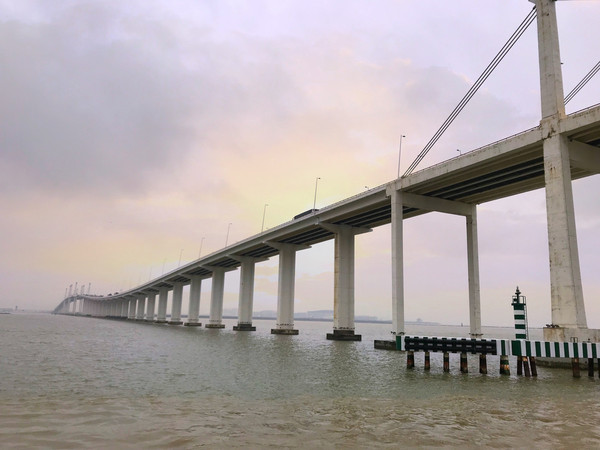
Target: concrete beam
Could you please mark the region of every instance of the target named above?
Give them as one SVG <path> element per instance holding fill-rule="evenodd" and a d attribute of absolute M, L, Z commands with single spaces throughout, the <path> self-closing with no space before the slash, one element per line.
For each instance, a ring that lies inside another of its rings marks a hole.
<path fill-rule="evenodd" d="M 570 165 L 573 167 L 595 173 L 600 173 L 600 148 L 577 141 L 571 141 L 568 143 L 570 159 Z"/>
<path fill-rule="evenodd" d="M 405 192 L 402 193 L 402 201 L 403 205 L 424 210 L 464 216 L 468 216 L 472 214 L 472 205 L 467 203 L 449 200 L 433 197 Z"/>

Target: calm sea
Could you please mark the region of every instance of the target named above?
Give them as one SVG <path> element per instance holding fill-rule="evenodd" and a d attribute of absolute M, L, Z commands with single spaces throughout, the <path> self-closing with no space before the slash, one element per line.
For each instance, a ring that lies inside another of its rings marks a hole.
<path fill-rule="evenodd" d="M 357 332 L 363 335 L 363 342 L 335 342 L 324 340 L 333 324 L 320 322 L 296 322 L 300 336 L 271 336 L 272 321 L 256 321 L 257 332 L 232 332 L 233 321 L 225 321 L 228 329 L 218 330 L 41 314 L 0 314 L 0 448 L 120 449 L 135 448 L 396 448 L 425 447 L 600 448 L 600 378 L 573 379 L 569 370 L 539 368 L 538 379 L 517 377 L 513 360 L 511 377 L 498 375 L 498 357 L 488 356 L 489 375 L 479 375 L 477 356 L 470 360 L 470 374 L 460 374 L 457 355 L 451 355 L 451 373 L 443 373 L 441 355 L 432 354 L 431 372 L 423 372 L 422 355 L 416 354 L 416 369 L 407 371 L 403 353 L 373 349 L 373 340 L 389 338 L 389 324 L 357 324 Z M 467 327 L 413 327 L 406 331 L 418 335 L 467 336 Z M 488 337 L 512 337 L 511 329 L 491 328 L 483 330 Z"/>

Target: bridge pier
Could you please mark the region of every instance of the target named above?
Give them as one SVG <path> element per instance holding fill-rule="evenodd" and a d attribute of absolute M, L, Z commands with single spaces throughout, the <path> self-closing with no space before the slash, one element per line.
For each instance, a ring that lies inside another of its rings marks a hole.
<path fill-rule="evenodd" d="M 477 216 L 476 205 L 406 192 L 402 190 L 403 178 L 387 185 L 386 192 L 391 202 L 392 261 L 392 334 L 397 335 L 403 335 L 405 331 L 404 324 L 404 291 L 403 268 L 403 229 L 404 207 L 464 216 L 466 220 L 469 299 L 470 337 L 475 338 L 482 337 L 481 325 L 480 290 L 478 249 Z"/>
<path fill-rule="evenodd" d="M 222 324 L 224 285 L 224 280 L 225 268 L 221 267 L 210 267 L 212 274 L 211 303 L 210 310 L 209 323 L 204 326 L 207 328 L 216 328 L 218 329 L 226 327 Z"/>
<path fill-rule="evenodd" d="M 155 311 L 155 307 L 156 293 L 152 292 L 148 294 L 147 305 L 146 315 L 145 320 L 150 322 L 154 321 Z"/>
<path fill-rule="evenodd" d="M 126 319 L 128 316 L 128 301 L 123 299 L 123 300 L 120 301 L 121 310 L 120 311 L 120 317 L 124 319 Z M 92 309 L 91 307 L 90 310 L 89 314 L 93 314 Z"/>
<path fill-rule="evenodd" d="M 175 282 L 173 285 L 173 293 L 171 314 L 171 318 L 168 322 L 169 325 L 180 325 L 183 323 L 181 319 L 182 295 L 184 283 L 182 282 Z"/>
<path fill-rule="evenodd" d="M 146 298 L 144 295 L 140 295 L 137 299 L 137 309 L 136 320 L 141 321 L 145 320 L 144 319 L 146 302 Z"/>
<path fill-rule="evenodd" d="M 397 335 L 405 335 L 404 302 L 403 256 L 403 214 L 402 191 L 395 188 L 391 190 L 387 188 L 387 192 L 391 197 L 391 239 L 392 247 L 391 251 L 392 259 L 392 334 Z"/>
<path fill-rule="evenodd" d="M 295 273 L 296 251 L 300 249 L 310 248 L 307 246 L 301 246 L 292 244 L 273 242 L 270 241 L 265 243 L 279 251 L 278 290 L 277 321 L 276 328 L 271 329 L 271 334 L 290 335 L 296 335 L 300 332 L 294 328 L 294 305 L 295 283 Z"/>
<path fill-rule="evenodd" d="M 550 268 L 552 327 L 544 328 L 544 339 L 556 341 L 587 340 L 597 341 L 600 337 L 600 330 L 588 330 L 587 324 L 581 279 L 575 221 L 571 174 L 571 162 L 570 147 L 577 143 L 570 143 L 567 136 L 560 134 L 560 121 L 565 118 L 565 109 L 563 83 L 555 2 L 548 0 L 530 0 L 535 3 L 537 11 L 538 45 L 539 56 L 542 118 L 540 125 L 542 133 Z"/>
<path fill-rule="evenodd" d="M 346 225 L 335 225 L 321 222 L 320 226 L 335 233 L 334 245 L 335 249 L 334 280 L 334 314 L 333 333 L 328 333 L 325 337 L 329 340 L 360 341 L 362 336 L 355 334 L 355 295 L 354 283 L 355 275 L 354 271 L 355 263 L 355 235 L 371 231 L 371 229 L 354 227 Z"/>
<path fill-rule="evenodd" d="M 236 331 L 255 331 L 256 327 L 252 325 L 253 301 L 255 270 L 256 259 L 251 257 L 231 256 L 233 258 L 241 262 L 240 275 L 239 301 L 238 306 L 238 324 L 232 328 Z"/>
<path fill-rule="evenodd" d="M 134 297 L 128 299 L 129 306 L 128 319 L 130 320 L 134 320 L 135 318 L 136 313 L 137 299 Z M 97 310 L 96 315 L 99 315 L 99 312 Z"/>
<path fill-rule="evenodd" d="M 168 298 L 168 288 L 164 286 L 159 288 L 159 301 L 158 306 L 156 323 L 166 323 L 167 302 Z"/>
<path fill-rule="evenodd" d="M 199 313 L 200 301 L 202 278 L 200 275 L 192 275 L 191 280 L 189 298 L 188 321 L 183 325 L 188 326 L 199 326 L 203 325 L 199 322 Z"/>

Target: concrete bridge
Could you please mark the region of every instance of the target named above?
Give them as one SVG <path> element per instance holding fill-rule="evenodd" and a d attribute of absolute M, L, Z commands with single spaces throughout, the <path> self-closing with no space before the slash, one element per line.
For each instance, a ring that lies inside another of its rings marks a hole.
<path fill-rule="evenodd" d="M 470 332 L 472 338 L 481 336 L 480 296 L 476 205 L 536 189 L 545 188 L 550 261 L 552 326 L 544 330 L 544 339 L 558 341 L 600 341 L 600 330 L 588 330 L 582 291 L 571 180 L 600 173 L 600 105 L 566 116 L 565 109 L 555 5 L 554 0 L 536 0 L 541 93 L 541 121 L 536 127 L 428 168 L 394 180 L 246 239 L 190 263 L 160 277 L 122 293 L 110 296 L 90 296 L 71 292 L 55 309 L 55 313 L 70 313 L 167 322 L 167 294 L 172 290 L 172 307 L 169 324 L 181 324 L 183 287 L 190 284 L 188 326 L 199 325 L 198 317 L 202 279 L 212 278 L 210 317 L 206 327 L 222 328 L 224 272 L 241 269 L 237 331 L 253 330 L 252 318 L 255 263 L 279 254 L 279 271 L 277 321 L 273 334 L 298 334 L 294 327 L 295 253 L 323 241 L 335 239 L 334 324 L 328 339 L 359 340 L 354 323 L 354 236 L 391 222 L 392 244 L 392 333 L 404 335 L 403 220 L 433 211 L 464 216 L 467 238 Z"/>

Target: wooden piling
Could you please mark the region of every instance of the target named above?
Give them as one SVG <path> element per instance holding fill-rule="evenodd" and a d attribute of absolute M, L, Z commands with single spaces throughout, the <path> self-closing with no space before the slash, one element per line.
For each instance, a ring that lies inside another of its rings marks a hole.
<path fill-rule="evenodd" d="M 462 352 L 460 355 L 460 369 L 461 373 L 468 373 L 468 364 L 467 353 Z"/>
<path fill-rule="evenodd" d="M 518 376 L 522 376 L 523 372 L 523 364 L 522 357 L 518 356 L 517 359 L 517 374 Z"/>
<path fill-rule="evenodd" d="M 588 376 L 592 378 L 594 377 L 594 359 L 592 358 L 588 358 Z"/>
<path fill-rule="evenodd" d="M 430 369 L 430 352 L 426 351 L 425 353 L 424 351 L 424 369 L 425 371 L 429 371 Z"/>
<path fill-rule="evenodd" d="M 510 369 L 509 360 L 507 355 L 501 355 L 500 360 L 500 374 L 503 375 L 510 375 Z"/>
<path fill-rule="evenodd" d="M 444 352 L 443 357 L 443 371 L 447 373 L 448 372 L 450 371 L 449 357 L 449 353 L 448 352 Z"/>
<path fill-rule="evenodd" d="M 571 359 L 572 365 L 573 377 L 576 378 L 580 378 L 580 371 L 579 362 L 579 358 L 573 358 Z"/>
<path fill-rule="evenodd" d="M 533 357 L 529 357 L 530 364 L 531 368 L 531 373 L 532 377 L 537 377 L 538 374 L 537 373 L 536 358 L 532 356 Z"/>
<path fill-rule="evenodd" d="M 479 355 L 479 373 L 482 374 L 487 374 L 487 363 L 486 354 L 483 353 Z"/>
<path fill-rule="evenodd" d="M 531 376 L 529 362 L 527 357 L 525 356 L 520 357 L 522 358 L 523 369 L 525 374 L 525 377 L 529 377 Z"/>
<path fill-rule="evenodd" d="M 414 368 L 414 351 L 407 351 L 407 368 L 410 369 Z"/>

